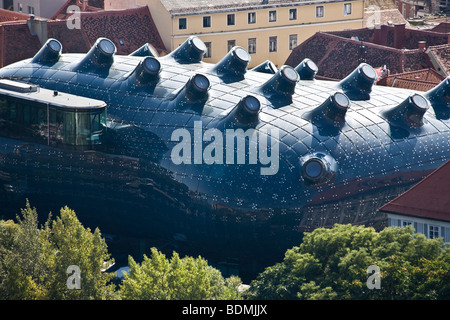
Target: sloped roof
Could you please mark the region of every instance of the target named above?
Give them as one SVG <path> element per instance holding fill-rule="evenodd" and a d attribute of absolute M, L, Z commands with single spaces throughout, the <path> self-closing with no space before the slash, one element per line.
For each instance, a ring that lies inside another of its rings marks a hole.
<path fill-rule="evenodd" d="M 55 38 L 62 43 L 64 52 L 79 53 L 86 53 L 99 37 L 106 37 L 113 41 L 117 48 L 117 54 L 122 55 L 129 54 L 148 42 L 160 53 L 166 50 L 149 10 L 147 6 L 132 9 L 85 12 L 80 13 L 81 29 L 68 29 L 66 20 L 47 20 L 47 26 L 48 38 Z M 0 68 L 17 61 L 32 57 L 40 49 L 41 44 L 36 36 L 31 35 L 26 20 L 0 23 Z"/>
<path fill-rule="evenodd" d="M 433 88 L 442 81 L 446 77 L 444 77 L 434 69 L 429 68 L 420 70 L 408 72 L 397 74 L 393 74 L 379 80 L 377 84 L 380 85 L 409 89 L 417 91 L 427 91 Z"/>
<path fill-rule="evenodd" d="M 0 9 L 0 24 L 1 22 L 14 21 L 27 20 L 30 16 L 30 15 L 13 11 L 2 9 Z"/>
<path fill-rule="evenodd" d="M 366 28 L 338 31 L 318 32 L 295 48 L 284 63 L 294 67 L 300 63 L 304 58 L 309 58 L 315 62 L 319 69 L 317 76 L 340 80 L 354 70 L 360 62 L 365 62 L 375 67 L 386 65 L 391 74 L 397 74 L 431 68 L 435 68 L 429 56 L 419 45 L 422 40 L 428 47 L 428 51 L 432 51 L 450 71 L 450 47 L 447 43 L 448 39 L 447 34 L 435 32 L 405 28 L 396 28 L 401 25 L 390 26 L 383 25 L 379 28 Z"/>
<path fill-rule="evenodd" d="M 431 29 L 431 31 L 435 32 L 444 33 L 449 33 L 450 31 L 450 23 L 448 22 L 441 22 L 436 26 Z"/>
<path fill-rule="evenodd" d="M 432 66 L 426 54 L 421 50 L 403 50 L 380 45 L 355 39 L 347 38 L 330 33 L 322 32 L 318 32 L 298 46 L 292 51 L 285 64 L 295 67 L 305 58 L 313 60 L 319 68 L 318 75 L 329 78 L 338 80 L 342 79 L 349 74 L 357 67 L 360 62 L 365 62 L 375 67 L 386 65 L 390 72 L 395 74 L 410 71 L 430 68 Z M 365 47 L 363 55 L 360 48 L 362 44 Z"/>
<path fill-rule="evenodd" d="M 437 220 L 444 221 L 450 221 L 450 160 L 406 192 L 399 196 L 380 208 L 380 211 L 397 214 Z"/>
<path fill-rule="evenodd" d="M 63 20 L 68 18 L 68 17 L 72 14 L 67 11 L 69 6 L 76 5 L 81 8 L 83 12 L 95 12 L 100 10 L 102 9 L 91 5 L 91 1 L 89 1 L 87 6 L 83 9 L 79 1 L 75 0 L 68 0 L 51 18 L 52 20 L 59 19 Z"/>

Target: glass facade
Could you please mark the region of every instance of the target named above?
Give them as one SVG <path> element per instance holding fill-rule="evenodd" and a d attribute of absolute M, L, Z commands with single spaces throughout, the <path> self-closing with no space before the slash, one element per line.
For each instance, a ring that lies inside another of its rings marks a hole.
<path fill-rule="evenodd" d="M 72 109 L 67 109 L 47 103 L 22 99 L 5 95 L 0 95 L 0 134 L 5 137 L 54 145 L 62 144 L 76 146 L 86 146 L 100 144 L 106 123 L 106 109 L 102 108 L 85 111 L 76 111 Z"/>

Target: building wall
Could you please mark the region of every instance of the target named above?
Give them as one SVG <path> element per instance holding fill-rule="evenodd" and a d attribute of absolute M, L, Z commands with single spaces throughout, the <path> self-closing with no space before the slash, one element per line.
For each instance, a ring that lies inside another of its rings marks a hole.
<path fill-rule="evenodd" d="M 324 3 L 316 5 L 300 5 L 289 7 L 250 9 L 237 11 L 229 10 L 221 12 L 208 12 L 185 15 L 168 13 L 158 0 L 137 0 L 141 4 L 148 4 L 153 17 L 165 44 L 168 49 L 173 50 L 191 35 L 196 35 L 206 43 L 211 43 L 211 58 L 205 57 L 203 61 L 214 63 L 218 61 L 228 52 L 228 40 L 234 40 L 237 46 L 241 46 L 248 51 L 249 38 L 256 38 L 256 53 L 251 54 L 252 58 L 250 68 L 269 59 L 279 66 L 283 65 L 291 52 L 289 45 L 290 35 L 297 35 L 297 45 L 319 31 L 328 31 L 361 28 L 363 24 L 363 1 L 355 1 Z M 269 37 L 277 37 L 277 49 L 274 53 L 269 51 Z M 248 15 L 251 11 L 256 13 L 256 23 L 248 24 Z M 230 13 L 235 15 L 235 25 L 227 25 L 227 17 Z M 324 12 L 323 17 L 316 17 L 316 6 L 323 6 Z M 297 17 L 294 21 L 289 19 L 290 9 L 297 9 Z M 203 23 L 203 17 L 210 17 L 211 26 L 204 28 Z M 351 13 L 344 16 L 344 4 L 351 4 Z M 269 22 L 269 11 L 276 11 L 276 21 Z M 180 30 L 179 25 L 180 19 L 186 19 L 186 29 Z"/>
<path fill-rule="evenodd" d="M 388 226 L 397 226 L 404 227 L 411 223 L 416 232 L 424 234 L 428 238 L 430 238 L 430 227 L 433 235 L 437 230 L 438 234 L 438 237 L 442 237 L 445 242 L 450 242 L 450 223 L 448 222 L 420 218 L 401 215 L 393 214 L 388 213 Z"/>
<path fill-rule="evenodd" d="M 137 0 L 105 0 L 104 3 L 104 9 L 107 10 L 123 9 L 136 8 L 137 6 Z"/>
<path fill-rule="evenodd" d="M 165 47 L 168 51 L 172 51 L 174 48 L 172 42 L 172 37 L 173 33 L 172 29 L 174 24 L 171 15 L 164 7 L 159 0 L 137 0 L 138 5 L 148 5 L 151 15 L 161 37 Z"/>
<path fill-rule="evenodd" d="M 21 12 L 28 14 L 33 14 L 40 17 L 46 18 L 50 18 L 65 4 L 67 0 L 14 0 L 14 11 Z"/>

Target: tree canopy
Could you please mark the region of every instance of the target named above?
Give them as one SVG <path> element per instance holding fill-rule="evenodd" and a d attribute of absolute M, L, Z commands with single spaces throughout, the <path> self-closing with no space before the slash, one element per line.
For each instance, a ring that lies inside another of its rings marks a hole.
<path fill-rule="evenodd" d="M 92 231 L 81 224 L 74 211 L 64 206 L 56 218 L 49 217 L 44 225 L 39 226 L 36 209 L 27 202 L 25 207 L 17 217 L 17 222 L 0 220 L 0 299 L 50 299 L 54 300 L 73 299 L 193 300 L 280 299 L 428 299 L 450 299 L 450 245 L 444 243 L 442 238 L 428 240 L 423 234 L 415 233 L 412 228 L 389 227 L 379 232 L 370 227 L 347 225 L 336 225 L 330 229 L 320 228 L 304 235 L 302 243 L 286 251 L 283 261 L 267 268 L 252 281 L 249 290 L 244 294 L 239 291 L 241 280 L 237 275 L 226 278 L 202 257 L 181 257 L 175 251 L 169 259 L 155 248 L 151 248 L 150 258 L 145 255 L 140 263 L 129 256 L 129 271 L 120 283 L 112 281 L 114 274 L 103 271 L 114 262 L 108 251 L 107 245 L 98 228 Z M 79 288 L 69 288 L 70 266 L 80 269 Z"/>
<path fill-rule="evenodd" d="M 320 228 L 305 234 L 303 241 L 300 245 L 286 251 L 283 261 L 266 269 L 251 284 L 249 295 L 251 299 L 392 299 L 450 299 L 450 248 L 440 239 L 427 239 L 423 234 L 415 233 L 412 227 L 389 227 L 379 232 L 367 227 L 348 225 L 336 225 L 331 229 Z M 371 265 L 379 268 L 380 289 L 369 289 L 368 282 L 371 275 L 367 270 Z"/>

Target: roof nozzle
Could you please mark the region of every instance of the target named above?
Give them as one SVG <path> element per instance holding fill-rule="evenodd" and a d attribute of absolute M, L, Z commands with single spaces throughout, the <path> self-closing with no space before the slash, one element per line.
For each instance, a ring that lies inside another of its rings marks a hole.
<path fill-rule="evenodd" d="M 299 80 L 299 76 L 295 69 L 287 65 L 283 65 L 277 73 L 273 75 L 271 79 L 270 79 L 259 88 L 267 99 L 272 100 L 273 105 L 275 102 L 280 105 L 284 105 L 292 103 L 292 95 L 294 94 L 296 85 Z"/>
<path fill-rule="evenodd" d="M 148 56 L 153 57 L 157 57 L 159 56 L 156 50 L 151 44 L 147 43 L 145 44 L 130 54 L 128 55 L 131 56 L 146 57 Z"/>
<path fill-rule="evenodd" d="M 99 38 L 92 47 L 79 64 L 79 68 L 87 68 L 91 67 L 109 68 L 114 61 L 114 56 L 117 50 L 116 47 L 112 41 L 106 38 Z"/>
<path fill-rule="evenodd" d="M 235 46 L 214 66 L 213 70 L 220 76 L 224 76 L 235 77 L 241 79 L 243 79 L 247 67 L 251 60 L 251 58 L 247 51 L 241 47 Z"/>
<path fill-rule="evenodd" d="M 429 101 L 435 112 L 437 119 L 442 119 L 446 120 L 450 118 L 450 76 L 442 81 L 436 86 L 425 93 L 425 96 Z"/>
<path fill-rule="evenodd" d="M 34 57 L 33 56 L 32 62 L 35 63 L 46 63 L 57 62 L 62 52 L 62 46 L 60 42 L 55 39 L 49 39 L 42 47 Z"/>
<path fill-rule="evenodd" d="M 388 119 L 389 123 L 395 127 L 400 127 L 404 129 L 418 128 L 424 125 L 423 121 L 424 115 L 428 108 L 429 108 L 429 104 L 427 100 L 423 95 L 417 94 L 413 94 L 410 96 L 397 106 L 389 110 L 384 112 L 384 116 Z"/>
<path fill-rule="evenodd" d="M 298 73 L 300 77 L 301 80 L 314 80 L 315 76 L 318 72 L 318 68 L 316 64 L 311 60 L 307 58 L 305 58 L 302 62 L 295 67 L 295 69 Z"/>
<path fill-rule="evenodd" d="M 204 55 L 207 51 L 207 47 L 201 39 L 195 36 L 191 36 L 177 48 L 168 55 L 172 57 L 179 63 L 185 64 L 190 63 L 197 63 L 201 61 Z"/>
<path fill-rule="evenodd" d="M 186 84 L 184 89 L 186 98 L 189 103 L 197 103 L 202 101 L 206 99 L 208 95 L 208 91 L 210 87 L 210 82 L 207 77 L 201 74 L 196 74 L 192 76 Z"/>
<path fill-rule="evenodd" d="M 159 61 L 155 58 L 150 56 L 148 56 L 139 63 L 134 72 L 135 73 L 138 84 L 143 85 L 147 84 L 158 79 L 159 79 L 159 75 L 161 70 L 161 65 Z"/>
<path fill-rule="evenodd" d="M 259 120 L 259 113 L 261 108 L 260 101 L 255 97 L 251 95 L 247 95 L 247 96 L 240 100 L 234 109 L 234 118 L 237 124 L 240 125 L 250 126 L 256 124 Z"/>
<path fill-rule="evenodd" d="M 266 60 L 266 61 L 251 69 L 253 71 L 270 74 L 275 74 L 278 70 L 274 63 L 269 60 Z"/>
<path fill-rule="evenodd" d="M 348 97 L 352 100 L 369 100 L 371 91 L 374 84 L 377 78 L 377 74 L 375 70 L 369 65 L 365 63 L 361 63 L 354 71 L 345 78 L 341 80 L 339 84 L 341 88 Z"/>

